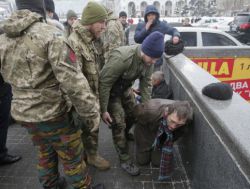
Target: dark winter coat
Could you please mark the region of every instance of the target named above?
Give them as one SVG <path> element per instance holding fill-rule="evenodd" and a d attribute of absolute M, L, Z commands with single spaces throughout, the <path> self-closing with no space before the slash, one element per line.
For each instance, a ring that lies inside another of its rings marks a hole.
<path fill-rule="evenodd" d="M 153 86 L 152 91 L 151 97 L 152 99 L 155 98 L 167 99 L 171 99 L 172 95 L 172 91 L 168 85 L 165 81 L 162 81 L 159 85 L 155 86 Z"/>
<path fill-rule="evenodd" d="M 159 18 L 159 13 L 155 6 L 151 5 L 150 5 L 148 6 L 147 6 L 145 11 L 144 22 L 142 22 L 138 23 L 135 32 L 134 39 L 136 43 L 140 43 L 141 44 L 146 37 L 151 33 L 155 31 L 158 31 L 162 33 L 163 34 L 168 34 L 174 36 L 180 36 L 180 33 L 174 28 L 170 26 L 165 22 L 160 21 Z M 147 22 L 147 15 L 150 13 L 154 13 L 158 16 L 157 17 L 155 21 L 147 31 L 145 27 Z"/>

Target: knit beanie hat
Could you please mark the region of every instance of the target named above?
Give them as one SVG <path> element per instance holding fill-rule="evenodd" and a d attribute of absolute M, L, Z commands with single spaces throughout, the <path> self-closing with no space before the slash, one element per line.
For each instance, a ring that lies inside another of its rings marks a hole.
<path fill-rule="evenodd" d="M 67 13 L 67 20 L 68 20 L 73 17 L 77 18 L 77 14 L 72 10 L 69 10 Z"/>
<path fill-rule="evenodd" d="M 142 44 L 141 49 L 143 53 L 152 58 L 160 58 L 162 55 L 164 51 L 164 35 L 161 33 L 157 31 L 156 31 L 154 32 L 153 32 L 145 38 Z"/>
<path fill-rule="evenodd" d="M 125 11 L 121 11 L 119 14 L 119 18 L 124 16 L 127 17 L 127 13 Z"/>
<path fill-rule="evenodd" d="M 90 1 L 86 6 L 83 11 L 81 21 L 82 24 L 85 25 L 93 24 L 93 23 L 107 19 L 108 14 L 104 7 L 98 3 L 93 1 Z"/>
<path fill-rule="evenodd" d="M 33 1 L 29 0 L 15 0 L 17 9 L 20 10 L 27 9 L 33 12 L 39 13 L 41 15 L 45 18 L 45 14 L 44 9 L 43 0 L 37 0 Z"/>
<path fill-rule="evenodd" d="M 203 94 L 213 99 L 220 100 L 227 100 L 231 99 L 233 94 L 233 90 L 230 84 L 219 82 L 217 83 L 212 83 L 206 86 L 202 89 L 202 94 Z"/>
<path fill-rule="evenodd" d="M 53 12 L 54 13 L 55 12 L 55 8 L 54 1 L 52 0 L 44 0 L 45 6 L 46 11 Z"/>

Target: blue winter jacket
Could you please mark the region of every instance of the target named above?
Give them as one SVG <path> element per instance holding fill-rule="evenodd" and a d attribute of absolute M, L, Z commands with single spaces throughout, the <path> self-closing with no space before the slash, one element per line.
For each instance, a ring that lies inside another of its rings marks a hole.
<path fill-rule="evenodd" d="M 140 43 L 141 44 L 146 37 L 151 33 L 155 31 L 158 31 L 162 33 L 163 34 L 168 34 L 174 36 L 180 36 L 180 33 L 174 28 L 170 26 L 165 22 L 160 21 L 159 18 L 159 13 L 155 6 L 153 5 L 148 5 L 145 11 L 144 22 L 138 23 L 138 24 L 135 31 L 134 39 L 136 43 Z M 150 13 L 154 13 L 158 16 L 157 17 L 155 21 L 147 31 L 145 28 L 147 21 L 147 15 Z"/>

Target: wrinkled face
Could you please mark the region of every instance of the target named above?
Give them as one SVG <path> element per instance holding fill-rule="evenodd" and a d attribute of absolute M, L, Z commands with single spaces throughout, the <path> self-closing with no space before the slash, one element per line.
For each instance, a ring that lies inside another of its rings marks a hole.
<path fill-rule="evenodd" d="M 176 112 L 175 112 L 171 113 L 171 114 L 167 116 L 167 121 L 168 129 L 172 131 L 176 130 L 176 129 L 185 125 L 187 120 L 185 119 L 179 119 Z"/>
<path fill-rule="evenodd" d="M 67 20 L 67 21 L 70 26 L 72 26 L 77 19 L 77 17 L 72 17 Z"/>
<path fill-rule="evenodd" d="M 96 39 L 100 38 L 102 32 L 105 31 L 106 27 L 106 21 L 104 20 L 102 21 L 101 21 L 91 24 L 89 29 L 91 33 L 95 36 Z"/>
<path fill-rule="evenodd" d="M 156 17 L 157 17 L 155 13 L 150 13 L 148 14 L 147 15 L 147 19 L 148 21 L 152 21 L 156 19 Z"/>
<path fill-rule="evenodd" d="M 156 86 L 159 85 L 160 81 L 159 79 L 151 78 L 151 80 L 152 86 Z"/>
<path fill-rule="evenodd" d="M 150 65 L 157 63 L 155 62 L 161 58 L 154 58 L 150 57 L 143 53 L 142 56 L 142 58 L 144 62 L 147 66 L 152 66 Z"/>
<path fill-rule="evenodd" d="M 124 25 L 126 24 L 127 17 L 125 16 L 123 16 L 119 18 L 120 22 Z"/>

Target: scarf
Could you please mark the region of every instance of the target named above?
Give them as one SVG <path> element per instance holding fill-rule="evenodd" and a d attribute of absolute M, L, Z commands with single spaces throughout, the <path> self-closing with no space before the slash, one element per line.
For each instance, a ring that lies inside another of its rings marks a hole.
<path fill-rule="evenodd" d="M 160 170 L 158 180 L 165 180 L 170 178 L 172 173 L 173 165 L 172 167 L 173 153 L 173 132 L 168 129 L 167 124 L 166 118 L 162 118 L 161 123 L 159 128 L 153 145 L 154 149 L 159 149 L 162 151 L 161 155 Z"/>

